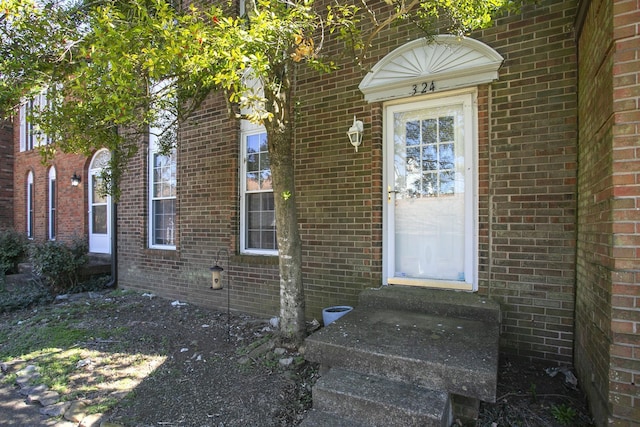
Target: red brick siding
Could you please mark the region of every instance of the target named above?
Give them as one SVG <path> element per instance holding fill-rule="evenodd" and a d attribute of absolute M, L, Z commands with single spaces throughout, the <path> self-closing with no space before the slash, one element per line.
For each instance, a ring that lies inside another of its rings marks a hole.
<path fill-rule="evenodd" d="M 51 165 L 56 168 L 57 203 L 56 240 L 69 243 L 73 238 L 86 236 L 88 232 L 87 225 L 87 203 L 86 199 L 87 183 L 86 170 L 88 166 L 88 160 L 82 155 L 58 153 L 48 165 L 43 164 L 41 156 L 37 150 L 20 152 L 19 129 L 19 119 L 15 118 L 14 125 L 13 143 L 14 157 L 13 183 L 15 195 L 13 207 L 14 225 L 15 230 L 26 232 L 26 189 L 28 172 L 32 170 L 34 177 L 34 240 L 42 241 L 48 239 L 49 219 L 48 201 L 49 195 L 49 172 Z M 82 180 L 80 186 L 72 188 L 70 180 L 74 173 L 78 174 Z"/>
<path fill-rule="evenodd" d="M 12 123 L 9 121 L 0 121 L 0 230 L 13 228 L 14 223 L 13 216 L 13 157 Z"/>
<path fill-rule="evenodd" d="M 639 192 L 637 143 L 640 136 L 640 106 L 638 102 L 640 91 L 640 5 L 635 1 L 594 1 L 589 6 L 579 40 L 579 68 L 580 90 L 579 94 L 580 150 L 578 242 L 576 325 L 576 364 L 589 398 L 598 425 L 633 426 L 640 418 L 640 404 L 638 397 L 640 342 L 638 335 L 640 296 L 638 220 Z"/>
<path fill-rule="evenodd" d="M 497 25 L 478 34 L 479 38 L 497 50 L 505 59 L 498 81 L 491 84 L 487 153 L 480 152 L 480 160 L 487 163 L 488 181 L 481 181 L 481 220 L 485 208 L 489 220 L 482 223 L 480 229 L 488 227 L 488 250 L 486 264 L 481 258 L 481 291 L 502 302 L 503 320 L 501 347 L 504 352 L 520 356 L 571 363 L 572 356 L 575 262 L 576 110 L 576 58 L 572 27 L 575 14 L 575 2 L 544 1 L 536 7 L 525 7 L 521 17 L 508 17 L 497 21 Z"/>
<path fill-rule="evenodd" d="M 505 58 L 499 81 L 479 88 L 479 254 L 480 292 L 498 299 L 504 307 L 503 351 L 521 356 L 570 362 L 572 355 L 574 282 L 575 278 L 576 60 L 572 29 L 575 2 L 548 1 L 526 9 L 522 16 L 500 19 L 496 27 L 473 35 L 498 50 Z M 383 109 L 380 103 L 367 104 L 358 88 L 365 72 L 343 59 L 338 70 L 323 76 L 311 71 L 298 75 L 295 165 L 308 318 L 319 318 L 323 307 L 334 304 L 355 304 L 362 288 L 380 286 L 382 279 L 382 133 Z M 176 251 L 149 251 L 147 245 L 146 156 L 142 153 L 130 170 L 120 205 L 119 234 L 120 284 L 219 308 L 226 307 L 226 294 L 209 291 L 209 268 L 220 248 L 230 251 L 231 304 L 234 309 L 265 315 L 277 315 L 279 306 L 277 258 L 238 256 L 239 217 L 238 186 L 238 126 L 227 118 L 225 104 L 213 95 L 181 132 L 181 147 L 178 159 L 178 247 Z M 374 44 L 368 65 L 374 64 L 390 51 L 419 36 L 404 25 L 382 33 Z M 345 136 L 355 114 L 365 123 L 364 143 L 356 153 Z M 345 51 L 342 45 L 326 39 L 328 54 Z"/>
<path fill-rule="evenodd" d="M 522 356 L 571 361 L 572 350 L 575 244 L 576 104 L 576 60 L 571 28 L 575 12 L 574 3 L 547 2 L 524 13 L 524 20 L 509 18 L 499 21 L 497 27 L 474 35 L 498 50 L 506 59 L 499 81 L 490 86 L 491 100 L 483 87 L 479 93 L 479 184 L 480 198 L 479 251 L 480 291 L 501 300 L 505 314 L 503 349 Z M 296 93 L 305 105 L 298 129 L 299 153 L 296 167 L 305 171 L 297 184 L 305 191 L 299 198 L 305 243 L 327 247 L 324 252 L 307 252 L 304 259 L 314 259 L 306 277 L 309 312 L 317 314 L 322 306 L 347 301 L 352 302 L 363 287 L 379 285 L 381 281 L 382 247 L 381 225 L 382 109 L 380 104 L 364 104 L 357 87 L 363 75 L 346 67 L 329 76 L 300 78 L 301 89 Z M 371 65 L 412 36 L 398 29 L 383 34 L 372 50 Z M 355 112 L 365 123 L 364 143 L 356 155 L 343 136 Z M 361 203 L 370 204 L 370 212 L 362 211 L 362 218 L 373 222 L 363 224 L 350 218 L 359 215 Z M 508 31 L 515 35 L 508 39 L 499 35 Z M 365 155 L 368 162 L 361 163 L 360 155 Z"/>
<path fill-rule="evenodd" d="M 224 250 L 230 254 L 220 253 L 219 264 L 225 269 L 223 281 L 225 287 L 231 279 L 230 298 L 233 309 L 268 316 L 277 315 L 279 304 L 279 277 L 276 257 L 237 256 L 239 225 L 238 174 L 239 148 L 238 124 L 228 116 L 226 103 L 221 97 L 213 95 L 181 129 L 178 158 L 177 231 L 177 250 L 162 250 L 148 249 L 147 149 L 143 149 L 132 163 L 123 183 L 122 197 L 119 203 L 118 238 L 119 286 L 152 291 L 170 298 L 183 300 L 211 307 L 227 308 L 227 292 L 209 290 L 211 281 L 209 268 L 213 266 L 219 251 Z"/>

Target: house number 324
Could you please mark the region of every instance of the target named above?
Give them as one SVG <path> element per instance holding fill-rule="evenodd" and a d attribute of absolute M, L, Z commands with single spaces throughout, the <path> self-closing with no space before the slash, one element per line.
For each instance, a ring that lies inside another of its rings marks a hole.
<path fill-rule="evenodd" d="M 412 87 L 412 91 L 411 95 L 414 96 L 418 94 L 423 94 L 431 92 L 435 92 L 435 85 L 434 81 L 430 81 L 432 82 L 423 82 L 419 84 L 414 84 Z"/>

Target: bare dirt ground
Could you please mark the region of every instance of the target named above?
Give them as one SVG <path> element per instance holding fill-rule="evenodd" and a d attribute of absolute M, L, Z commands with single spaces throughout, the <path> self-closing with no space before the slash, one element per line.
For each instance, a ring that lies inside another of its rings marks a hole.
<path fill-rule="evenodd" d="M 43 371 L 61 369 L 51 359 L 66 361 L 67 369 L 55 389 L 60 392 L 61 400 L 80 400 L 87 404 L 87 412 L 101 414 L 101 419 L 126 426 L 185 426 L 189 427 L 274 426 L 295 426 L 302 420 L 311 403 L 311 388 L 317 377 L 317 367 L 306 362 L 299 353 L 278 346 L 268 320 L 232 313 L 228 323 L 226 314 L 152 296 L 120 291 L 104 291 L 83 294 L 49 304 L 0 313 L 0 352 L 6 369 L 4 382 L 12 381 L 12 374 L 28 364 L 40 366 Z M 493 427 L 504 426 L 590 426 L 584 394 L 566 382 L 566 376 L 560 372 L 552 378 L 540 364 L 503 360 L 501 365 L 497 404 L 482 404 L 479 421 L 468 425 Z M 35 342 L 45 336 L 54 341 L 60 335 L 57 342 Z M 22 341 L 23 347 L 16 346 L 16 340 Z"/>
<path fill-rule="evenodd" d="M 179 302 L 132 293 L 115 292 L 95 294 L 43 306 L 0 314 L 0 336 L 16 339 L 22 335 L 27 342 L 32 338 L 29 329 L 62 325 L 79 340 L 57 350 L 62 358 L 74 362 L 65 385 L 57 388 L 61 393 L 61 400 L 82 400 L 95 412 L 104 411 L 102 419 L 127 426 L 283 426 L 297 425 L 310 401 L 310 381 L 315 374 L 314 367 L 305 362 L 300 354 L 276 347 L 269 321 L 233 314 L 227 327 L 227 313 L 214 312 Z M 53 367 L 42 359 L 47 343 L 17 360 L 7 360 L 8 370 L 14 372 L 28 364 L 41 365 L 44 371 Z"/>
<path fill-rule="evenodd" d="M 571 370 L 546 363 L 514 359 L 504 356 L 500 362 L 498 376 L 497 398 L 495 404 L 481 403 L 480 416 L 476 423 L 470 424 L 477 427 L 505 427 L 509 426 L 528 427 L 593 427 L 589 412 L 586 398 Z"/>

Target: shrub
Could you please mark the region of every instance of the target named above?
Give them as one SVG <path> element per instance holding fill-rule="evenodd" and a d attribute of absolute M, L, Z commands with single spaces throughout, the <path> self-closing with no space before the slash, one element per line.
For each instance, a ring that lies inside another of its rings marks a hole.
<path fill-rule="evenodd" d="M 13 273 L 17 271 L 17 265 L 26 254 L 27 252 L 27 237 L 23 234 L 10 229 L 5 231 L 0 231 L 0 277 L 7 273 Z"/>
<path fill-rule="evenodd" d="M 47 288 L 36 281 L 30 280 L 25 282 L 11 291 L 1 290 L 0 288 L 0 313 L 13 311 L 36 305 L 45 304 L 51 302 L 53 298 L 48 288 Z"/>
<path fill-rule="evenodd" d="M 84 239 L 75 239 L 69 246 L 62 243 L 50 241 L 44 243 L 31 245 L 30 256 L 34 271 L 37 275 L 45 280 L 54 292 L 65 292 L 77 286 L 78 282 L 80 268 L 87 262 L 88 245 Z"/>

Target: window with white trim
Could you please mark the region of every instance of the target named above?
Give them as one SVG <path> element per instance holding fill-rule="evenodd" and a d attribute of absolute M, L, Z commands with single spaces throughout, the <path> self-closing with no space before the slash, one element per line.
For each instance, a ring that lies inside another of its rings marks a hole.
<path fill-rule="evenodd" d="M 154 122 L 149 127 L 149 213 L 148 222 L 149 248 L 172 250 L 176 248 L 176 232 L 177 228 L 176 219 L 177 169 L 177 151 L 176 153 L 178 127 L 174 107 L 176 97 L 172 80 L 161 80 L 152 84 L 150 89 L 156 96 L 153 106 L 158 112 Z"/>
<path fill-rule="evenodd" d="M 155 132 L 151 131 L 150 136 L 149 163 L 149 247 L 163 249 L 176 249 L 176 205 L 177 183 L 177 172 L 176 149 L 172 148 L 167 153 L 162 150 Z"/>
<path fill-rule="evenodd" d="M 49 171 L 48 182 L 48 240 L 56 240 L 56 200 L 57 196 L 56 185 L 56 172 L 55 167 L 51 167 Z"/>
<path fill-rule="evenodd" d="M 26 100 L 20 107 L 20 151 L 30 151 L 37 147 L 51 143 L 51 139 L 45 134 L 32 122 L 31 118 L 49 104 L 46 92 L 43 93 L 30 100 Z"/>
<path fill-rule="evenodd" d="M 245 124 L 241 137 L 241 169 L 240 173 L 241 203 L 241 252 L 250 254 L 277 255 L 277 247 L 275 217 L 275 208 L 266 132 L 261 128 Z"/>
<path fill-rule="evenodd" d="M 156 95 L 153 105 L 157 112 L 154 122 L 149 126 L 148 193 L 149 198 L 148 207 L 148 224 L 149 248 L 172 250 L 176 249 L 176 237 L 177 226 L 176 222 L 177 168 L 177 116 L 174 108 L 176 101 L 175 88 L 171 79 L 154 82 L 149 89 Z"/>
<path fill-rule="evenodd" d="M 26 191 L 26 233 L 28 238 L 30 239 L 34 238 L 34 176 L 32 171 L 30 171 L 27 176 Z"/>

